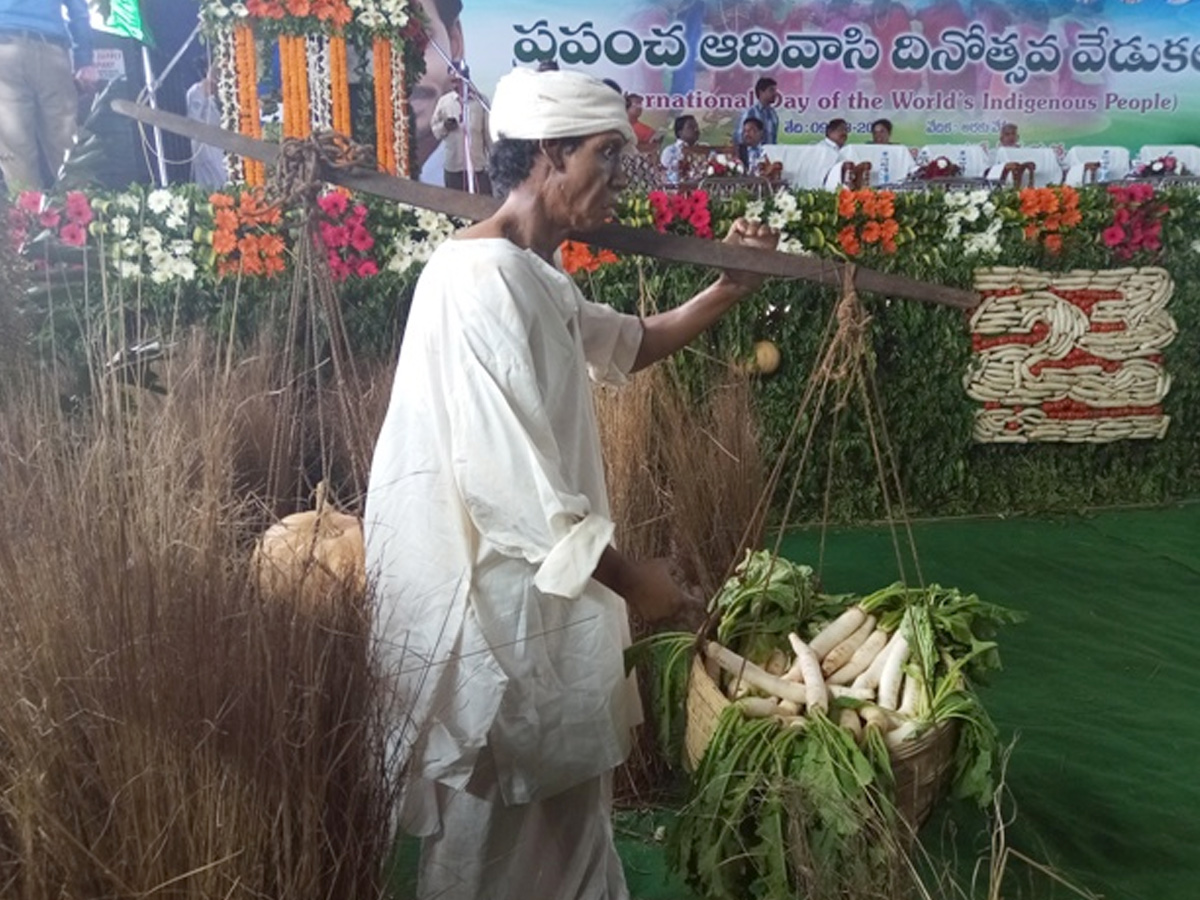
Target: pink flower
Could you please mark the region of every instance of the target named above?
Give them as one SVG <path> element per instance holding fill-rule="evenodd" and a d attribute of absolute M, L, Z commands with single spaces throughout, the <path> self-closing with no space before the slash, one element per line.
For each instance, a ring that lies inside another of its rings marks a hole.
<path fill-rule="evenodd" d="M 1103 231 L 1101 236 L 1102 240 L 1106 247 L 1113 248 L 1118 246 L 1125 240 L 1126 236 L 1124 229 L 1117 225 L 1113 225 Z"/>
<path fill-rule="evenodd" d="M 41 209 L 43 201 L 43 196 L 40 192 L 34 191 L 24 191 L 18 196 L 17 207 L 23 211 L 30 214 L 37 214 Z"/>
<path fill-rule="evenodd" d="M 360 253 L 364 253 L 372 248 L 375 242 L 373 237 L 366 228 L 360 225 L 356 225 L 350 230 L 349 243 L 352 248 Z"/>
<path fill-rule="evenodd" d="M 39 224 L 46 228 L 55 228 L 61 223 L 61 217 L 58 211 L 52 208 L 48 208 L 42 212 L 38 218 Z"/>
<path fill-rule="evenodd" d="M 1146 249 L 1152 251 L 1158 251 L 1162 246 L 1160 239 L 1157 235 L 1148 235 L 1143 242 L 1142 246 Z"/>
<path fill-rule="evenodd" d="M 353 208 L 346 220 L 349 224 L 360 224 L 364 222 L 367 214 L 367 208 L 361 204 L 357 204 Z"/>
<path fill-rule="evenodd" d="M 330 253 L 328 261 L 330 270 L 333 278 L 338 281 L 345 280 L 351 273 L 351 267 L 337 255 Z"/>
<path fill-rule="evenodd" d="M 698 231 L 709 227 L 711 223 L 711 215 L 708 209 L 704 207 L 697 207 L 689 218 L 690 224 Z"/>
<path fill-rule="evenodd" d="M 72 246 L 80 247 L 84 245 L 86 241 L 86 232 L 81 224 L 71 222 L 63 226 L 59 234 L 62 241 L 66 244 Z"/>
<path fill-rule="evenodd" d="M 337 226 L 322 222 L 319 227 L 322 238 L 327 248 L 341 248 L 346 247 L 349 241 L 349 236 L 348 229 L 344 226 Z"/>
<path fill-rule="evenodd" d="M 1152 185 L 1144 183 L 1136 183 L 1129 186 L 1128 191 L 1129 199 L 1133 202 L 1143 202 L 1153 198 L 1155 191 Z"/>
<path fill-rule="evenodd" d="M 78 191 L 67 192 L 65 205 L 65 209 L 68 220 L 79 225 L 87 225 L 94 218 L 93 213 L 86 195 Z"/>
<path fill-rule="evenodd" d="M 370 277 L 378 274 L 378 268 L 374 260 L 370 259 L 364 259 L 359 261 L 356 273 L 358 277 L 363 278 Z"/>
<path fill-rule="evenodd" d="M 334 218 L 342 216 L 345 212 L 348 206 L 348 201 L 346 195 L 338 191 L 334 191 L 321 196 L 318 200 L 318 204 L 322 211 L 327 215 Z"/>

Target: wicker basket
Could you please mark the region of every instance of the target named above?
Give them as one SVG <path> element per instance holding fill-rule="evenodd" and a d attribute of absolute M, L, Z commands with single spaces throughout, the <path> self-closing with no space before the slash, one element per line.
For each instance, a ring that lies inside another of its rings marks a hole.
<path fill-rule="evenodd" d="M 954 756 L 958 734 L 957 721 L 951 720 L 940 723 L 915 739 L 904 743 L 890 754 L 896 787 L 894 801 L 901 816 L 914 833 L 928 819 L 938 801 L 946 791 L 952 776 Z M 689 678 L 685 738 L 685 754 L 689 769 L 695 771 L 716 729 L 720 715 L 731 703 L 720 690 L 714 668 L 711 672 L 698 653 L 693 659 Z"/>

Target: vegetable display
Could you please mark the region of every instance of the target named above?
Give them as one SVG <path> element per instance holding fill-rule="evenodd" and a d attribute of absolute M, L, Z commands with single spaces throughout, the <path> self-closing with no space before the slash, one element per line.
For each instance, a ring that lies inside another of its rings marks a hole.
<path fill-rule="evenodd" d="M 652 685 L 661 736 L 674 752 L 680 747 L 678 703 L 687 693 L 691 652 L 699 643 L 706 666 L 691 668 L 691 679 L 710 678 L 729 699 L 694 770 L 689 796 L 669 845 L 673 863 L 706 898 L 892 896 L 912 874 L 904 855 L 930 802 L 913 809 L 896 795 L 904 761 L 942 752 L 950 791 L 987 807 L 995 792 L 998 736 L 973 687 L 1000 664 L 994 634 L 998 626 L 1017 621 L 1019 615 L 952 588 L 894 584 L 863 597 L 820 593 L 811 569 L 761 552 L 749 554 L 714 600 L 714 640 L 676 634 L 651 639 L 656 675 Z"/>

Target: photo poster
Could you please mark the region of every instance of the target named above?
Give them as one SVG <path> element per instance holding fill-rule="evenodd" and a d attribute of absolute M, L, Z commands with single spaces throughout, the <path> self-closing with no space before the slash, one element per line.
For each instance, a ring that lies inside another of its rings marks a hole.
<path fill-rule="evenodd" d="M 674 0 L 503 0 L 462 0 L 463 52 L 482 91 L 490 93 L 499 77 L 515 66 L 535 67 L 544 60 L 609 79 L 645 97 L 643 120 L 670 141 L 674 117 L 688 112 L 697 116 L 705 143 L 728 143 L 740 112 L 753 101 L 753 83 L 765 74 L 778 80 L 779 142 L 808 143 L 820 140 L 830 118 L 848 119 L 851 143 L 870 140 L 870 122 L 882 117 L 894 122 L 893 142 L 917 146 L 934 143 L 985 143 L 994 147 L 1002 123 L 1017 122 L 1023 144 L 1127 146 L 1134 153 L 1144 144 L 1200 143 L 1200 0 L 792 0 Z"/>

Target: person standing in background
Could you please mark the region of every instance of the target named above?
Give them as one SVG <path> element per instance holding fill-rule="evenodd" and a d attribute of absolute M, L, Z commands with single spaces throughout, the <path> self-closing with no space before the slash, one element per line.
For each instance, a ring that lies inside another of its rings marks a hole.
<path fill-rule="evenodd" d="M 741 155 L 742 137 L 744 126 L 748 119 L 757 119 L 762 125 L 763 135 L 762 144 L 777 144 L 778 125 L 779 121 L 775 106 L 779 99 L 776 79 L 768 77 L 761 77 L 757 81 L 754 87 L 756 102 L 744 111 L 738 122 L 733 135 L 733 143 L 739 156 Z"/>
<path fill-rule="evenodd" d="M 0 170 L 10 191 L 43 188 L 42 164 L 55 176 L 75 141 L 79 91 L 94 92 L 100 78 L 93 62 L 93 43 L 86 0 L 0 0 Z"/>
<path fill-rule="evenodd" d="M 425 46 L 424 59 L 424 74 L 414 87 L 409 98 L 414 120 L 414 177 L 426 183 L 444 184 L 444 143 L 432 132 L 431 123 L 433 112 L 438 102 L 451 88 L 452 79 L 447 59 L 442 56 L 443 51 L 452 63 L 460 63 L 465 56 L 464 38 L 460 17 L 463 7 L 462 0 L 415 0 L 426 16 L 429 41 Z"/>
<path fill-rule="evenodd" d="M 203 77 L 189 88 L 186 95 L 186 108 L 188 117 L 197 121 L 220 126 L 222 120 L 216 94 L 216 71 L 210 62 L 205 61 Z M 210 189 L 220 188 L 228 182 L 228 172 L 224 151 L 193 139 L 191 143 L 192 153 L 192 181 L 202 187 Z"/>
<path fill-rule="evenodd" d="M 487 112 L 469 82 L 469 70 L 461 74 L 451 66 L 451 89 L 439 99 L 430 122 L 433 134 L 445 143 L 444 168 L 444 183 L 446 187 L 458 190 L 467 190 L 469 185 L 467 176 L 468 164 L 474 173 L 475 192 L 490 195 L 492 191 L 487 169 L 490 146 Z M 468 98 L 465 114 L 462 99 L 465 93 Z"/>

